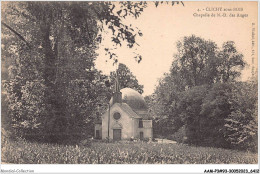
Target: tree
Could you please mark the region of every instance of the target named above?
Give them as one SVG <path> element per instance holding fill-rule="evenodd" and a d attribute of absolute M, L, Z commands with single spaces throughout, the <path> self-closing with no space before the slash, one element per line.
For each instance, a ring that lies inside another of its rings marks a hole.
<path fill-rule="evenodd" d="M 118 81 L 121 89 L 124 88 L 131 88 L 137 90 L 141 95 L 143 92 L 143 85 L 141 85 L 139 84 L 137 79 L 136 78 L 130 70 L 125 64 L 119 63 L 117 71 Z M 116 74 L 115 72 L 111 72 L 110 75 L 110 79 L 112 86 L 115 84 Z"/>
<path fill-rule="evenodd" d="M 169 74 L 165 74 L 163 78 L 159 80 L 159 83 L 155 90 L 153 94 L 153 99 L 149 106 L 150 113 L 153 113 L 154 117 L 154 132 L 160 134 L 166 135 L 168 134 L 172 134 L 178 130 L 183 124 L 183 123 L 179 116 L 179 112 L 178 108 L 179 102 L 180 92 L 177 88 L 179 87 L 173 82 L 172 76 Z"/>
<path fill-rule="evenodd" d="M 257 87 L 257 80 L 252 81 L 244 82 L 239 82 L 234 85 L 230 96 L 231 112 L 225 120 L 225 124 L 224 126 L 226 130 L 225 135 L 226 140 L 231 144 L 231 147 L 244 150 L 250 150 L 256 152 L 258 143 L 258 116 L 257 112 L 258 110 Z"/>
<path fill-rule="evenodd" d="M 176 81 L 180 79 L 184 82 L 181 83 L 183 89 L 187 87 L 197 86 L 205 84 L 211 84 L 218 81 L 218 73 L 217 68 L 218 70 L 217 46 L 214 42 L 203 39 L 194 35 L 188 37 L 184 37 L 183 41 L 179 41 L 177 44 L 177 48 L 178 52 L 174 57 L 175 59 L 172 64 L 171 71 L 172 76 L 174 77 Z"/>
<path fill-rule="evenodd" d="M 180 98 L 179 111 L 179 116 L 183 121 L 184 124 L 186 128 L 187 143 L 199 145 L 201 145 L 204 140 L 203 134 L 205 133 L 204 131 L 203 124 L 206 124 L 205 119 L 201 113 L 200 115 L 202 104 L 203 104 L 203 100 L 207 94 L 208 89 L 208 85 L 203 85 L 201 86 L 196 86 L 186 91 L 184 91 L 180 94 Z"/>
<path fill-rule="evenodd" d="M 225 125 L 225 121 L 228 117 L 232 111 L 232 105 L 230 102 L 230 95 L 235 84 L 231 83 L 216 83 L 211 86 L 208 90 L 208 91 L 207 95 L 203 98 L 203 101 L 201 105 L 200 113 L 199 113 L 203 119 L 201 120 L 202 122 L 200 123 L 203 129 L 202 132 L 202 139 L 200 143 L 209 146 L 222 147 L 229 148 L 231 144 L 226 141 L 225 133 L 226 131 L 224 125 Z"/>
<path fill-rule="evenodd" d="M 220 50 L 213 41 L 207 40 L 193 35 L 185 38 L 177 43 L 177 47 L 178 53 L 173 57 L 175 58 L 170 69 L 170 73 L 165 75 L 159 82 L 154 93 L 153 100 L 153 105 L 149 107 L 157 116 L 155 125 L 159 125 L 165 128 L 170 126 L 172 131 L 165 131 L 160 129 L 160 133 L 165 135 L 166 132 L 172 134 L 180 128 L 184 126 L 186 130 L 187 142 L 192 144 L 218 146 L 219 147 L 230 147 L 230 145 L 224 136 L 225 134 L 225 120 L 232 111 L 229 107 L 232 107 L 229 102 L 233 84 L 239 76 L 241 71 L 245 65 L 242 54 L 241 54 L 236 50 L 234 42 L 229 41 L 224 43 L 222 48 Z"/>
<path fill-rule="evenodd" d="M 220 60 L 219 72 L 221 81 L 226 82 L 230 80 L 232 81 L 238 77 L 239 77 L 241 73 L 240 70 L 242 70 L 245 66 L 246 64 L 243 59 L 243 55 L 236 50 L 235 43 L 232 41 L 228 41 L 223 44 L 222 49 L 218 54 L 218 56 Z"/>
<path fill-rule="evenodd" d="M 109 99 L 106 95 L 111 92 L 110 89 L 105 86 L 105 81 L 108 80 L 108 76 L 102 75 L 99 71 L 95 70 L 93 76 L 96 78 L 92 80 L 86 79 L 76 79 L 70 82 L 66 92 L 66 107 L 67 113 L 69 120 L 68 128 L 70 132 L 71 139 L 91 134 L 94 132 L 94 122 L 99 119 L 101 119 L 100 116 L 104 113 L 108 103 Z"/>
<path fill-rule="evenodd" d="M 174 57 L 175 59 L 172 64 L 170 71 L 170 73 L 165 75 L 160 81 L 155 91 L 155 96 L 156 114 L 162 119 L 158 119 L 158 122 L 163 122 L 169 125 L 166 127 L 171 127 L 172 131 L 161 131 L 171 133 L 176 132 L 179 128 L 183 126 L 183 118 L 179 117 L 182 111 L 179 106 L 180 106 L 180 97 L 182 92 L 196 86 L 215 83 L 213 82 L 217 80 L 217 70 L 218 66 L 216 65 L 217 57 L 217 46 L 214 42 L 205 40 L 193 35 L 189 37 L 185 37 L 182 41 L 177 42 L 177 47 L 178 53 Z"/>
<path fill-rule="evenodd" d="M 98 101 L 93 99 L 100 98 L 100 93 L 93 87 L 98 86 L 102 88 L 104 83 L 103 79 L 99 79 L 100 73 L 95 70 L 94 65 L 94 61 L 96 57 L 95 50 L 102 39 L 102 35 L 98 34 L 106 27 L 114 33 L 111 42 L 117 44 L 121 44 L 124 40 L 131 49 L 135 44 L 135 35 L 136 29 L 130 26 L 124 25 L 121 19 L 129 15 L 138 16 L 146 4 L 142 3 L 124 2 L 120 2 L 121 7 L 117 11 L 114 3 L 108 2 L 12 2 L 3 4 L 2 10 L 3 38 L 3 59 L 7 60 L 10 56 L 12 60 L 4 61 L 10 64 L 10 72 L 5 82 L 9 112 L 12 119 L 12 127 L 23 137 L 29 134 L 35 134 L 40 131 L 43 134 L 71 134 L 70 129 L 78 124 L 74 121 L 79 120 L 84 123 L 93 116 L 89 109 L 95 110 Z M 82 103 L 83 106 L 71 106 L 76 101 L 75 105 L 82 101 L 82 96 L 84 96 L 87 103 Z M 87 85 L 83 88 L 79 88 L 80 84 Z M 91 95 L 78 95 L 86 92 Z M 70 110 L 73 107 L 80 109 Z M 76 115 L 79 117 L 71 117 L 71 115 Z M 126 13 L 119 13 L 120 10 Z M 75 92 L 71 89 L 75 87 Z"/>
<path fill-rule="evenodd" d="M 93 126 L 94 114 L 90 109 L 95 110 L 99 107 L 100 101 L 107 102 L 103 97 L 108 95 L 110 89 L 105 89 L 104 82 L 108 79 L 95 69 L 94 61 L 96 57 L 95 51 L 102 40 L 102 34 L 104 30 L 108 30 L 112 32 L 111 42 L 116 46 L 120 46 L 125 42 L 129 48 L 133 48 L 136 44 L 136 36 L 143 36 L 140 30 L 130 25 L 125 25 L 121 20 L 129 16 L 137 18 L 143 11 L 148 2 L 119 2 L 117 3 L 105 1 L 106 2 L 8 2 L 2 3 L 2 62 L 5 62 L 4 70 L 9 70 L 9 74 L 4 72 L 4 80 L 6 95 L 5 101 L 8 107 L 8 116 L 12 117 L 7 121 L 16 133 L 23 137 L 39 133 L 42 134 L 40 137 L 47 135 L 61 134 L 65 135 L 77 132 L 78 123 L 86 124 L 89 123 L 88 127 Z M 105 48 L 111 60 L 117 61 L 117 57 L 109 48 Z M 139 54 L 136 58 L 139 63 L 142 60 Z M 141 85 L 138 89 L 141 93 Z M 56 140 L 57 136 L 52 138 Z M 160 3 L 156 2 L 156 6 Z M 97 87 L 102 89 L 95 89 Z"/>
<path fill-rule="evenodd" d="M 230 80 L 232 81 L 239 77 L 241 71 L 244 67 L 245 63 L 243 59 L 243 55 L 236 50 L 235 44 L 232 40 L 224 43 L 220 51 L 214 41 L 207 40 L 203 39 L 194 35 L 187 37 L 186 38 L 185 36 L 183 40 L 178 42 L 177 45 L 178 53 L 174 56 L 175 60 L 173 62 L 171 69 L 171 74 L 176 82 L 176 84 L 180 84 L 180 89 L 185 89 L 185 87 L 199 86 L 199 85 L 216 83 L 221 81 L 226 82 Z"/>
<path fill-rule="evenodd" d="M 252 82 L 241 82 L 217 83 L 210 86 L 200 86 L 194 87 L 186 91 L 182 92 L 180 107 L 180 117 L 184 118 L 184 123 L 186 130 L 187 142 L 192 144 L 217 147 L 238 149 L 256 151 L 257 149 L 257 115 L 256 117 L 257 109 L 257 94 L 256 96 L 257 85 L 256 81 Z"/>

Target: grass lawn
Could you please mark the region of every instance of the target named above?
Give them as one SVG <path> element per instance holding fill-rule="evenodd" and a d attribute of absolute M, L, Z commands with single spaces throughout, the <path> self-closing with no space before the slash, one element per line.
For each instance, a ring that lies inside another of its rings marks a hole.
<path fill-rule="evenodd" d="M 164 144 L 140 142 L 117 142 L 113 143 L 93 142 L 90 147 L 73 145 L 69 146 L 64 145 L 46 144 L 42 144 L 23 141 L 10 141 L 2 144 L 2 162 L 20 164 L 126 164 L 124 163 L 131 164 L 257 164 L 257 154 L 217 148 L 201 147 L 196 147 L 180 144 Z"/>

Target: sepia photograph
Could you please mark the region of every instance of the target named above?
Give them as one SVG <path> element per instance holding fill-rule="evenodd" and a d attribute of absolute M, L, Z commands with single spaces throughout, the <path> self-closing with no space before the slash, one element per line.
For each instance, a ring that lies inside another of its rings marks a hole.
<path fill-rule="evenodd" d="M 103 166 L 94 164 L 109 164 L 109 166 L 122 167 L 117 171 L 131 172 L 135 163 L 145 167 L 152 165 L 146 172 L 151 172 L 153 166 L 163 167 L 165 163 L 171 172 L 186 171 L 189 164 L 200 164 L 201 169 L 196 172 L 209 173 L 259 173 L 258 148 L 258 1 L 1 1 L 1 157 L 2 173 L 28 173 L 47 172 L 47 169 L 24 168 L 22 164 L 88 164 L 99 169 Z M 206 164 L 241 164 L 232 168 L 214 166 L 202 168 Z M 123 166 L 113 164 L 130 164 L 129 171 L 125 171 Z M 80 172 L 90 172 L 82 167 Z M 60 171 L 66 173 L 66 165 Z M 181 169 L 174 168 L 174 165 L 180 165 Z M 20 168 L 11 167 L 18 164 Z M 243 164 L 251 164 L 247 168 Z"/>

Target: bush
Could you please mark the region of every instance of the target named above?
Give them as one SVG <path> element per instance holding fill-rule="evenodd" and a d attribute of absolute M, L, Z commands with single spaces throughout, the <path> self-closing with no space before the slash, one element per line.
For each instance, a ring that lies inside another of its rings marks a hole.
<path fill-rule="evenodd" d="M 186 143 L 186 139 L 187 139 L 185 131 L 185 126 L 182 126 L 179 130 L 172 135 L 169 136 L 168 139 L 173 140 L 179 143 Z"/>

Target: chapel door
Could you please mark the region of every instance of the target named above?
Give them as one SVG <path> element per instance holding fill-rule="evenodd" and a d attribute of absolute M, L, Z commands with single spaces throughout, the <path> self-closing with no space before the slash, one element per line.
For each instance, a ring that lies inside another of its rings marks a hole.
<path fill-rule="evenodd" d="M 113 140 L 121 140 L 121 129 L 113 129 Z"/>
<path fill-rule="evenodd" d="M 144 139 L 144 135 L 143 132 L 140 132 L 140 140 L 143 140 Z"/>

